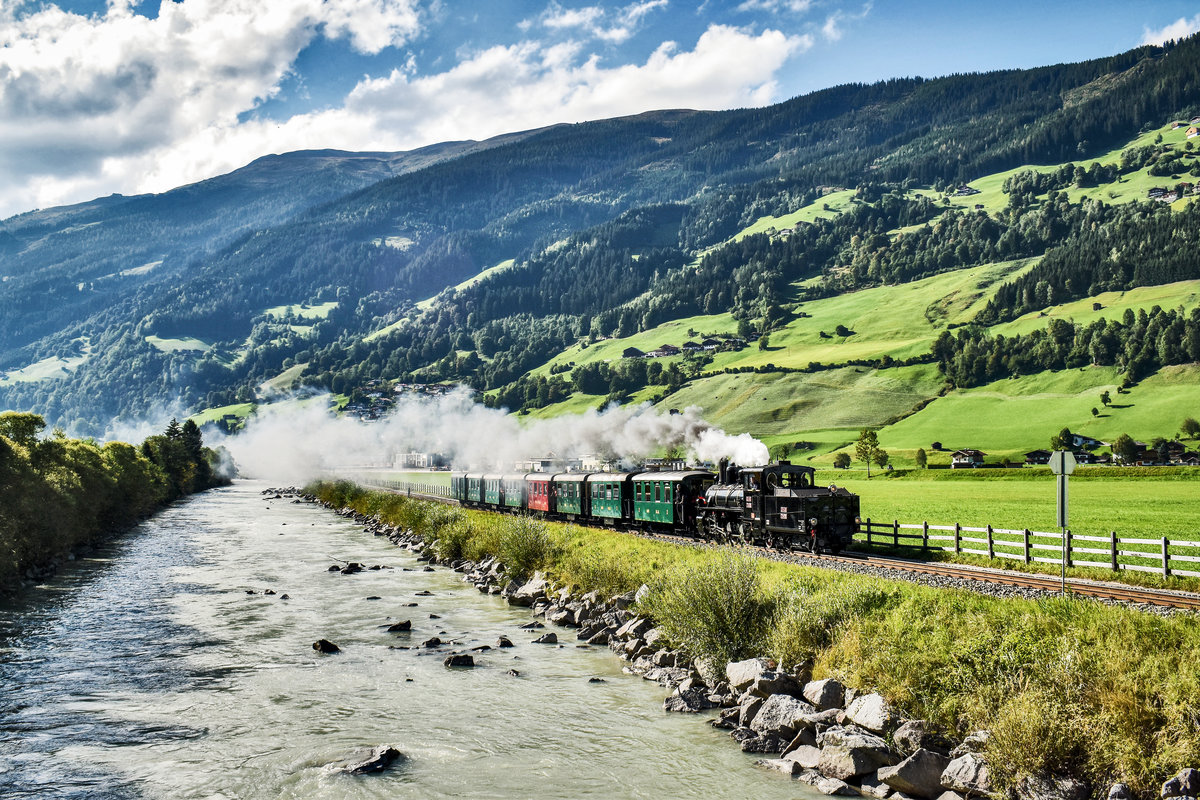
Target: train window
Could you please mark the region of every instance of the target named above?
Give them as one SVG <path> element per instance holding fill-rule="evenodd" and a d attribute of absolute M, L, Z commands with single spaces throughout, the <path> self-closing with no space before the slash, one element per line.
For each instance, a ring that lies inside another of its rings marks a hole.
<path fill-rule="evenodd" d="M 671 484 L 666 484 L 664 487 L 664 501 L 670 503 L 672 500 L 672 488 Z"/>
<path fill-rule="evenodd" d="M 652 485 L 654 485 L 654 501 L 657 502 L 661 500 L 661 493 L 662 487 L 660 483 L 656 482 Z"/>

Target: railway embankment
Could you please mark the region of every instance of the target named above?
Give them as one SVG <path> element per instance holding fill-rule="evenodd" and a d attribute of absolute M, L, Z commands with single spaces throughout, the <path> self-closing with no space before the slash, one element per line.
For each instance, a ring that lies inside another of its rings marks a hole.
<path fill-rule="evenodd" d="M 582 645 L 607 646 L 628 662 L 625 670 L 664 685 L 666 711 L 701 714 L 765 768 L 779 770 L 830 794 L 946 800 L 984 795 L 1072 800 L 1197 796 L 1200 774 L 1185 767 L 1200 764 L 1200 631 L 1188 614 L 1166 618 L 1078 599 L 1023 599 L 915 585 L 756 559 L 724 549 L 684 547 L 615 533 L 470 512 L 339 483 L 313 485 L 309 496 L 431 562 L 457 570 L 481 591 L 500 595 L 548 622 L 571 630 Z"/>

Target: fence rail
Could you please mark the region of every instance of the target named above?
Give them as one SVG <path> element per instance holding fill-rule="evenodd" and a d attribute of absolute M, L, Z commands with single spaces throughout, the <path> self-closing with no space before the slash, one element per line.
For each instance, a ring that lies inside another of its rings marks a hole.
<path fill-rule="evenodd" d="M 1064 534 L 1020 529 L 964 526 L 960 524 L 938 525 L 927 523 L 876 522 L 867 517 L 860 526 L 860 537 L 869 545 L 877 544 L 982 556 L 991 559 L 1007 559 L 1030 563 L 1061 564 Z M 1200 562 L 1200 541 L 1171 540 L 1166 537 L 1156 538 L 1119 537 L 1114 530 L 1106 536 L 1073 534 L 1068 528 L 1066 536 L 1068 566 L 1097 568 L 1159 574 L 1163 576 L 1200 577 L 1200 570 L 1185 568 Z M 411 495 L 416 494 L 450 498 L 450 487 L 444 484 L 419 483 L 389 479 L 367 474 L 352 476 L 359 482 Z M 1044 557 L 1039 553 L 1054 553 L 1055 557 Z"/>
<path fill-rule="evenodd" d="M 991 559 L 1002 558 L 1032 563 L 1061 563 L 1064 544 L 1063 533 L 1001 528 L 955 525 L 935 525 L 927 523 L 875 522 L 868 518 L 860 526 L 861 537 L 869 545 L 879 544 L 984 556 Z M 1200 571 L 1185 567 L 1200 562 L 1200 541 L 1121 537 L 1114 531 L 1105 536 L 1073 534 L 1069 529 L 1065 533 L 1068 566 L 1104 568 L 1114 571 L 1124 570 L 1159 574 L 1163 576 L 1200 577 Z M 1059 554 L 1054 559 L 1036 555 L 1047 551 Z M 1034 539 L 1050 540 L 1054 543 L 1041 543 Z M 1096 560 L 1094 556 L 1104 556 L 1105 560 Z M 985 549 L 967 545 L 984 545 Z M 963 535 L 981 533 L 985 536 Z"/>

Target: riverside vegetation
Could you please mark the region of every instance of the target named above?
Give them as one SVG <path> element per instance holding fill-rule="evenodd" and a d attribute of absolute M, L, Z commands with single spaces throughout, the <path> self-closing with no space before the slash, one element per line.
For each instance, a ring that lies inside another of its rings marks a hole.
<path fill-rule="evenodd" d="M 0 412 L 0 500 L 0 588 L 11 587 L 23 579 L 35 579 L 48 574 L 77 548 L 91 544 L 146 517 L 168 502 L 206 488 L 229 483 L 218 468 L 220 455 L 203 444 L 201 433 L 194 423 L 172 421 L 163 434 L 150 436 L 138 447 L 122 442 L 104 443 L 68 438 L 58 429 L 45 439 L 40 436 L 46 424 L 42 417 L 32 413 Z"/>
<path fill-rule="evenodd" d="M 1125 782 L 1138 796 L 1157 796 L 1160 783 L 1183 766 L 1200 762 L 1200 672 L 1200 632 L 1190 616 L 1157 617 L 1130 609 L 1070 599 L 1013 600 L 837 573 L 754 559 L 723 549 L 681 546 L 600 530 L 458 509 L 362 488 L 347 482 L 325 482 L 306 489 L 333 508 L 345 508 L 423 537 L 440 561 L 499 559 L 508 580 L 524 580 L 541 569 L 555 584 L 583 592 L 622 593 L 647 585 L 637 606 L 688 659 L 711 668 L 759 655 L 815 678 L 833 677 L 848 685 L 876 690 L 903 716 L 925 720 L 932 728 L 957 739 L 979 729 L 991 731 L 984 752 L 997 791 L 1068 777 L 1084 780 L 1095 795 L 1114 782 Z"/>

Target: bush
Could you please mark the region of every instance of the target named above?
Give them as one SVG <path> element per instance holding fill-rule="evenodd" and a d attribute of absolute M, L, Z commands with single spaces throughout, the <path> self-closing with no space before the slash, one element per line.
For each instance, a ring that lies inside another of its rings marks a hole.
<path fill-rule="evenodd" d="M 502 538 L 499 543 L 498 554 L 508 574 L 513 580 L 520 581 L 527 579 L 534 571 L 546 566 L 551 562 L 554 550 L 553 542 L 545 523 L 528 516 L 518 516 L 503 519 Z"/>
<path fill-rule="evenodd" d="M 715 669 L 723 669 L 725 662 L 752 657 L 761 653 L 772 610 L 772 603 L 763 593 L 760 577 L 760 561 L 752 556 L 724 550 L 697 564 L 681 564 L 659 576 L 653 583 L 648 597 L 643 600 L 642 607 L 656 622 L 669 639 L 680 646 L 692 657 Z"/>

